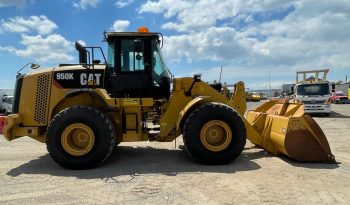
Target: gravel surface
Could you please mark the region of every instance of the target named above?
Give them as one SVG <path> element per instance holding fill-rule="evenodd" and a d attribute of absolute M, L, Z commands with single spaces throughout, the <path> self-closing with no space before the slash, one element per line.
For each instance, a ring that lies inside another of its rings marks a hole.
<path fill-rule="evenodd" d="M 142 142 L 138 143 L 121 143 L 108 160 L 101 167 L 91 170 L 75 171 L 63 169 L 53 162 L 47 153 L 45 145 L 26 137 L 8 142 L 0 135 L 0 204 L 138 204 L 350 204 L 350 105 L 333 105 L 333 112 L 330 117 L 315 117 L 328 139 L 333 153 L 341 164 L 297 163 L 285 158 L 278 158 L 271 155 L 249 143 L 239 158 L 229 165 L 221 166 L 206 166 L 195 163 L 187 155 L 180 139 L 175 143 Z M 250 103 L 249 107 L 255 107 L 257 103 Z"/>

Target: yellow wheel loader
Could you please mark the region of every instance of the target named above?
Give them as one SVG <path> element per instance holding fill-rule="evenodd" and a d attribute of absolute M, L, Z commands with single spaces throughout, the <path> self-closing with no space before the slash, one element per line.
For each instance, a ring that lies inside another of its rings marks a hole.
<path fill-rule="evenodd" d="M 195 160 L 205 164 L 223 164 L 231 162 L 241 154 L 248 139 L 253 143 L 275 155 L 282 154 L 299 161 L 326 162 L 335 162 L 326 138 L 322 131 L 311 117 L 304 115 L 303 105 L 296 103 L 270 101 L 260 106 L 254 111 L 249 111 L 245 118 L 246 104 L 244 82 L 235 83 L 232 95 L 223 94 L 225 89 L 219 84 L 211 85 L 202 81 L 200 74 L 193 77 L 173 78 L 163 61 L 160 47 L 163 43 L 162 34 L 149 32 L 147 28 L 140 28 L 138 32 L 105 32 L 105 40 L 108 44 L 108 54 L 106 59 L 100 47 L 84 47 L 76 42 L 76 48 L 79 53 L 79 64 L 62 64 L 53 68 L 33 70 L 26 74 L 18 74 L 16 80 L 13 111 L 7 118 L 3 136 L 10 141 L 24 136 L 28 136 L 47 145 L 47 149 L 51 157 L 60 165 L 69 169 L 86 169 L 95 167 L 107 159 L 116 145 L 122 142 L 151 141 L 170 142 L 181 136 L 189 153 Z M 96 52 L 101 52 L 104 62 L 95 59 Z"/>

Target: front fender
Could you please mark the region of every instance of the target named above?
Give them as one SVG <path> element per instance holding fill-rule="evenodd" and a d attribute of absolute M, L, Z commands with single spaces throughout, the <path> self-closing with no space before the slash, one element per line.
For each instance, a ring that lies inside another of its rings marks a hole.
<path fill-rule="evenodd" d="M 208 97 L 206 97 L 200 96 L 193 99 L 182 109 L 177 118 L 176 125 L 176 130 L 182 132 L 183 125 L 188 115 L 196 108 L 201 105 L 205 103 L 204 99 Z"/>

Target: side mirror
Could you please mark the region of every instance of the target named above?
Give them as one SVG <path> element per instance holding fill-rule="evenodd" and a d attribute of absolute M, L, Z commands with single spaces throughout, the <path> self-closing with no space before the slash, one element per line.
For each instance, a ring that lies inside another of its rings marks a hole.
<path fill-rule="evenodd" d="M 36 69 L 40 67 L 40 65 L 38 64 L 33 64 L 35 63 L 31 64 L 31 69 Z"/>
<path fill-rule="evenodd" d="M 336 84 L 332 83 L 332 92 L 335 92 L 335 85 Z"/>
<path fill-rule="evenodd" d="M 78 42 L 75 42 L 75 47 L 76 49 L 79 53 L 79 63 L 82 64 L 86 64 L 87 62 L 87 52 L 84 46 Z"/>

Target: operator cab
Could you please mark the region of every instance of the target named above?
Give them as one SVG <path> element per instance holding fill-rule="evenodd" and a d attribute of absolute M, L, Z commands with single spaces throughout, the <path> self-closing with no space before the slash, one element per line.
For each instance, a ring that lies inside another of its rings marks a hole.
<path fill-rule="evenodd" d="M 138 32 L 108 32 L 105 37 L 108 44 L 108 50 L 106 84 L 106 88 L 111 97 L 120 98 L 146 98 L 148 97 L 156 99 L 169 98 L 170 94 L 170 90 L 171 76 L 164 62 L 160 49 L 160 33 L 150 33 L 147 28 L 141 27 Z"/>

